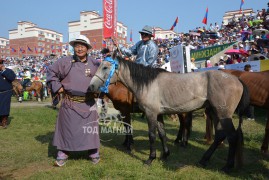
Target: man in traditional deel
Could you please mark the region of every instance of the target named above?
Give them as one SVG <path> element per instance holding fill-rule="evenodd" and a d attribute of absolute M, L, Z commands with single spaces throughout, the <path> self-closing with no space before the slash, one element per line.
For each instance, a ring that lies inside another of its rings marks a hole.
<path fill-rule="evenodd" d="M 72 56 L 65 57 L 56 61 L 53 65 L 49 66 L 47 74 L 47 83 L 54 93 L 63 93 L 63 99 L 59 111 L 53 141 L 53 145 L 57 147 L 58 152 L 55 164 L 57 166 L 62 166 L 66 164 L 70 151 L 88 151 L 90 160 L 93 164 L 97 164 L 100 160 L 99 151 L 100 144 L 97 107 L 94 97 L 87 92 L 88 86 L 98 67 L 98 62 L 94 59 L 88 56 L 88 52 L 92 47 L 88 38 L 81 34 L 78 38 L 69 43 L 74 49 L 74 55 Z"/>

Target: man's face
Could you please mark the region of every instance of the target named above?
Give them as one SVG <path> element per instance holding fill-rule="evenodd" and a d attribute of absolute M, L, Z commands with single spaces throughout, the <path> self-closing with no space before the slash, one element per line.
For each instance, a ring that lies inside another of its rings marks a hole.
<path fill-rule="evenodd" d="M 141 32 L 141 37 L 144 42 L 150 40 L 151 36 L 150 34 L 142 33 Z"/>
<path fill-rule="evenodd" d="M 74 48 L 75 54 L 79 57 L 85 57 L 88 51 L 88 49 L 86 45 L 82 43 L 75 43 Z"/>

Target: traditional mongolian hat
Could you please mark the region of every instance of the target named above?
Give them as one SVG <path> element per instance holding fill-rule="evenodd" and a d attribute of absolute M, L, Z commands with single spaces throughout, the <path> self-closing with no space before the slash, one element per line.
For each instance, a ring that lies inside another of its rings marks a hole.
<path fill-rule="evenodd" d="M 78 35 L 80 36 L 76 39 L 69 42 L 69 44 L 73 47 L 74 47 L 75 43 L 82 43 L 86 45 L 88 49 L 91 49 L 93 47 L 90 45 L 90 41 L 89 40 L 86 36 L 82 35 Z"/>

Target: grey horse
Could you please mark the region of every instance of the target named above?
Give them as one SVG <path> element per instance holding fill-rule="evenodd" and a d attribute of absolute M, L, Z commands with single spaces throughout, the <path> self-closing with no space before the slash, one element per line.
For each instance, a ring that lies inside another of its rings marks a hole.
<path fill-rule="evenodd" d="M 246 108 L 249 103 L 249 96 L 247 88 L 238 78 L 220 71 L 212 71 L 184 74 L 180 74 L 168 72 L 159 69 L 148 67 L 124 60 L 118 56 L 116 61 L 105 60 L 101 63 L 89 86 L 88 91 L 99 92 L 101 87 L 108 84 L 108 80 L 111 83 L 118 81 L 122 82 L 135 96 L 139 104 L 140 109 L 144 111 L 147 117 L 148 123 L 148 132 L 150 144 L 150 154 L 148 160 L 144 162 L 149 166 L 156 157 L 156 150 L 155 146 L 156 136 L 156 130 L 157 128 L 163 147 L 163 154 L 162 158 L 166 159 L 170 153 L 167 145 L 167 141 L 163 119 L 157 115 L 168 114 L 173 114 L 189 112 L 205 107 L 209 110 L 209 114 L 213 121 L 215 129 L 215 138 L 213 143 L 205 153 L 199 163 L 201 166 L 206 166 L 210 158 L 220 143 L 227 137 L 229 144 L 229 151 L 226 165 L 221 169 L 225 172 L 229 172 L 235 165 L 237 159 L 240 166 L 242 159 L 242 153 L 243 136 L 241 127 L 242 119 L 240 119 L 237 131 L 233 124 L 232 116 L 236 110 L 240 113 Z M 115 69 L 115 73 L 110 71 Z"/>

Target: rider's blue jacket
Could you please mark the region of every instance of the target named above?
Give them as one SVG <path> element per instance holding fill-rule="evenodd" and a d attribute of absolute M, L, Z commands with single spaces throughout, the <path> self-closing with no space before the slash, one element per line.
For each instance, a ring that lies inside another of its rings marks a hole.
<path fill-rule="evenodd" d="M 132 55 L 136 55 L 136 59 L 135 62 L 146 66 L 150 66 L 154 67 L 157 63 L 157 59 L 158 51 L 159 53 L 158 46 L 153 42 L 155 41 L 151 40 L 145 42 L 141 40 L 141 41 L 138 42 L 133 46 L 129 49 L 126 48 L 121 45 L 119 45 L 121 52 L 125 55 L 129 57 Z"/>

